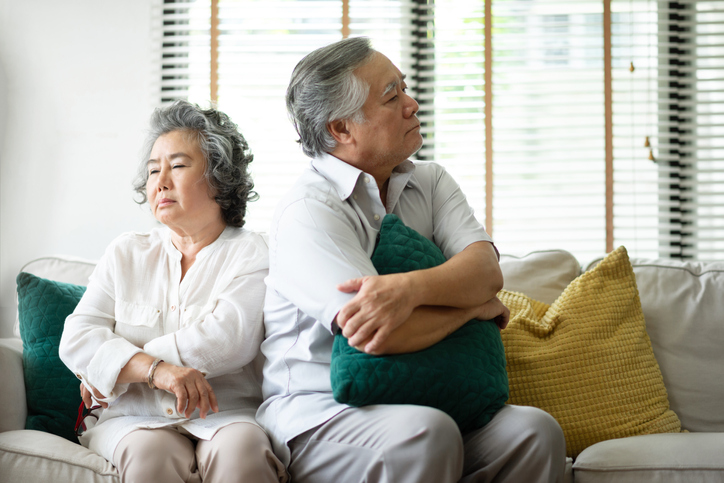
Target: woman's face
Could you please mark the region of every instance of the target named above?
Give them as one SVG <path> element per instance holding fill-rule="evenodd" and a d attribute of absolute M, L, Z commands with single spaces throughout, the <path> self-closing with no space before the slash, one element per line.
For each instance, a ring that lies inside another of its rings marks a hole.
<path fill-rule="evenodd" d="M 147 166 L 149 175 L 146 187 L 148 200 L 154 217 L 181 235 L 196 233 L 212 223 L 218 223 L 222 218 L 221 209 L 214 199 L 204 175 L 206 160 L 193 134 L 185 131 L 173 131 L 160 136 L 154 143 Z"/>

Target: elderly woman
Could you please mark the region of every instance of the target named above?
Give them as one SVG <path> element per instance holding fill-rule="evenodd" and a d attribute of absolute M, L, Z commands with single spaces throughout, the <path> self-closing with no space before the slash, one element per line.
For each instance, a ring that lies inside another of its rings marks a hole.
<path fill-rule="evenodd" d="M 142 482 L 203 481 L 277 482 L 287 479 L 284 468 L 272 452 L 268 437 L 253 418 L 261 399 L 260 380 L 261 358 L 259 348 L 263 335 L 262 311 L 268 267 L 267 246 L 259 235 L 243 229 L 246 204 L 255 195 L 247 167 L 252 158 L 245 139 L 226 115 L 214 109 L 204 110 L 183 100 L 153 113 L 147 146 L 135 187 L 162 226 L 148 233 L 125 233 L 113 241 L 97 265 L 84 296 L 66 322 L 60 347 L 60 357 L 81 381 L 81 396 L 88 409 L 94 398 L 101 407 L 97 423 L 80 435 L 80 443 L 108 459 L 118 468 L 122 481 Z"/>

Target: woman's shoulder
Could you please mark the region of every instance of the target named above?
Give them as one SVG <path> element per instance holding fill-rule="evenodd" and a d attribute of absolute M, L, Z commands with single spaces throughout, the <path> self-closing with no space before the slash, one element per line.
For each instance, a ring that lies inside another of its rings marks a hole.
<path fill-rule="evenodd" d="M 105 252 L 105 256 L 114 258 L 114 259 L 131 257 L 136 258 L 137 255 L 141 253 L 148 255 L 150 251 L 154 251 L 161 250 L 166 236 L 164 232 L 165 227 L 153 228 L 150 232 L 137 232 L 131 231 L 122 233 L 110 242 Z"/>
<path fill-rule="evenodd" d="M 264 234 L 249 230 L 245 228 L 231 227 L 227 227 L 223 233 L 221 242 L 225 253 L 225 258 L 233 258 L 246 261 L 245 265 L 251 262 L 255 265 L 268 266 L 268 246 L 266 238 Z"/>

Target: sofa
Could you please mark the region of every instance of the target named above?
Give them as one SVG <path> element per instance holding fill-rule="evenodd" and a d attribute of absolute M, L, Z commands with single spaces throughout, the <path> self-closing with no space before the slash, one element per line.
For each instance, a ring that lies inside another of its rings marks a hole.
<path fill-rule="evenodd" d="M 680 419 L 681 431 L 658 434 L 646 434 L 600 441 L 587 447 L 573 458 L 567 458 L 565 482 L 582 483 L 615 482 L 724 482 L 724 379 L 724 262 L 707 262 L 631 259 L 647 333 L 668 397 L 667 403 Z M 22 341 L 18 338 L 0 339 L 0 400 L 3 410 L 0 416 L 0 482 L 119 482 L 115 468 L 101 457 L 75 443 L 46 432 L 24 429 L 27 415 L 23 370 Z M 501 255 L 501 265 L 505 279 L 505 290 L 526 295 L 545 304 L 552 304 L 575 279 L 596 267 L 600 259 L 582 267 L 570 253 L 559 250 L 533 252 L 521 257 Z M 81 285 L 85 285 L 94 265 L 93 261 L 64 257 L 45 257 L 26 264 L 22 270 L 42 278 Z"/>

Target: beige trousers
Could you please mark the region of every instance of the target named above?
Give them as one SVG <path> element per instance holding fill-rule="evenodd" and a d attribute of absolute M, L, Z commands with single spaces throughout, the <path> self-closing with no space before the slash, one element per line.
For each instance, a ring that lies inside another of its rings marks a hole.
<path fill-rule="evenodd" d="M 287 481 L 287 474 L 282 464 L 272 451 L 268 436 L 258 427 L 249 423 L 236 423 L 220 429 L 211 440 L 194 440 L 173 429 L 136 430 L 123 438 L 114 452 L 114 463 L 119 472 L 122 482 L 151 482 L 155 483 L 204 482 L 276 483 Z"/>
<path fill-rule="evenodd" d="M 324 424 L 297 437 L 289 443 L 292 455 L 289 469 L 294 483 L 342 483 L 353 482 L 376 483 L 449 483 L 462 482 L 557 483 L 562 481 L 565 469 L 565 440 L 561 429 L 556 420 L 540 409 L 520 406 L 504 406 L 485 427 L 462 436 L 455 422 L 443 412 L 427 407 L 403 405 L 379 405 L 345 410 Z"/>

